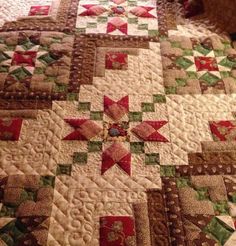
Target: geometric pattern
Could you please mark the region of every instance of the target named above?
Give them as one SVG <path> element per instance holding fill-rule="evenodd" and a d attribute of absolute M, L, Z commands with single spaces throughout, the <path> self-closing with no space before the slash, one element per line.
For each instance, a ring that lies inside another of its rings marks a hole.
<path fill-rule="evenodd" d="M 193 38 L 177 37 L 171 36 L 168 41 L 162 41 L 161 46 L 162 56 L 164 68 L 165 86 L 165 90 L 167 94 L 222 94 L 226 93 L 226 94 L 235 92 L 235 83 L 236 77 L 234 69 L 236 66 L 235 53 L 231 46 L 230 42 L 226 40 L 221 40 L 216 37 L 197 39 Z"/>
<path fill-rule="evenodd" d="M 23 120 L 19 118 L 14 118 L 16 119 L 0 119 L 0 140 L 3 141 L 15 141 L 19 140 L 19 138 L 21 130 L 22 122 Z"/>
<path fill-rule="evenodd" d="M 97 1 L 80 1 L 77 14 L 76 26 L 77 30 L 81 33 L 94 33 L 116 35 L 129 35 L 146 36 L 155 37 L 160 35 L 159 29 L 165 29 L 161 20 L 163 14 L 162 9 L 161 1 L 153 2 L 146 2 L 142 0 L 134 1 L 107 1 L 99 0 Z"/>
<path fill-rule="evenodd" d="M 44 16 L 49 14 L 50 6 L 48 5 L 44 5 L 46 6 L 31 6 L 30 10 L 28 15 L 31 16 Z"/>

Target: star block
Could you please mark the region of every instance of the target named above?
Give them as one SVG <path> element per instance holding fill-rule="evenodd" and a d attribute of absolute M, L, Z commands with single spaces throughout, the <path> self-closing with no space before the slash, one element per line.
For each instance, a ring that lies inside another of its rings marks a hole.
<path fill-rule="evenodd" d="M 103 129 L 99 126 L 93 121 L 86 119 L 65 119 L 65 123 L 66 122 L 76 130 L 70 133 L 70 134 L 63 138 L 63 140 L 78 140 L 85 141 L 89 140 L 94 137 L 98 135 L 102 130 Z"/>
<path fill-rule="evenodd" d="M 166 121 L 144 121 L 132 129 L 132 132 L 136 134 L 141 140 L 148 141 L 167 142 L 169 141 L 163 136 L 159 133 L 156 131 L 158 130 L 168 122 Z"/>
<path fill-rule="evenodd" d="M 109 98 L 110 97 L 104 96 L 104 110 L 105 114 L 115 121 L 119 121 L 124 115 L 128 113 L 129 109 L 129 100 L 128 96 L 126 96 L 122 98 L 118 101 L 116 102 Z"/>
<path fill-rule="evenodd" d="M 115 143 L 113 144 L 103 152 L 102 157 L 102 161 L 101 174 L 103 174 L 109 169 L 116 164 L 124 171 L 129 175 L 131 174 L 131 153 L 126 149 L 119 143 Z"/>
<path fill-rule="evenodd" d="M 5 119 L 0 119 L 0 140 L 7 141 L 15 141 L 19 140 L 20 133 L 22 125 L 22 119 L 18 118 L 14 119 L 9 119 L 11 120 Z"/>

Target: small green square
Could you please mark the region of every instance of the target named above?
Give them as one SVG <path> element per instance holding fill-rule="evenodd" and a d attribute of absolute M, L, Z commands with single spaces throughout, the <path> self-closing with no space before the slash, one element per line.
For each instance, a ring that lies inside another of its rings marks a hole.
<path fill-rule="evenodd" d="M 131 24 L 138 24 L 138 18 L 128 18 L 128 23 Z"/>
<path fill-rule="evenodd" d="M 134 122 L 141 122 L 142 120 L 142 112 L 129 112 L 129 121 Z"/>
<path fill-rule="evenodd" d="M 108 21 L 108 17 L 105 17 L 101 16 L 97 18 L 97 22 L 100 23 L 107 23 Z"/>
<path fill-rule="evenodd" d="M 83 164 L 87 164 L 87 153 L 85 152 L 75 152 L 73 155 L 73 163 Z"/>
<path fill-rule="evenodd" d="M 144 142 L 131 142 L 130 145 L 130 149 L 131 153 L 136 153 L 136 154 L 140 153 L 144 153 Z"/>
<path fill-rule="evenodd" d="M 231 193 L 229 195 L 229 199 L 232 203 L 236 203 L 236 192 Z"/>
<path fill-rule="evenodd" d="M 142 103 L 141 106 L 143 112 L 155 112 L 155 108 L 154 103 Z"/>
<path fill-rule="evenodd" d="M 15 217 L 16 207 L 12 207 L 4 205 L 3 205 L 0 212 L 0 217 Z"/>
<path fill-rule="evenodd" d="M 186 56 L 192 56 L 193 54 L 193 50 L 189 49 L 184 49 L 183 51 L 183 55 Z"/>
<path fill-rule="evenodd" d="M 91 102 L 79 102 L 78 109 L 80 111 L 90 111 L 91 104 L 89 103 Z"/>
<path fill-rule="evenodd" d="M 77 93 L 68 93 L 67 96 L 67 100 L 70 101 L 74 101 L 78 100 L 78 96 Z"/>
<path fill-rule="evenodd" d="M 34 72 L 34 74 L 44 74 L 45 72 L 45 67 L 35 67 Z"/>
<path fill-rule="evenodd" d="M 224 51 L 225 50 L 214 50 L 214 53 L 216 57 L 225 56 Z"/>
<path fill-rule="evenodd" d="M 40 180 L 41 186 L 43 186 L 48 187 L 46 186 L 54 187 L 55 183 L 55 176 L 45 175 L 47 176 L 41 176 Z"/>
<path fill-rule="evenodd" d="M 175 79 L 178 86 L 183 87 L 187 85 L 187 80 L 182 78 L 177 78 Z"/>
<path fill-rule="evenodd" d="M 139 24 L 138 26 L 138 30 L 147 30 L 148 28 L 148 24 Z"/>
<path fill-rule="evenodd" d="M 63 85 L 56 84 L 53 90 L 53 91 L 58 93 L 62 93 L 67 91 L 68 85 L 61 84 Z"/>
<path fill-rule="evenodd" d="M 172 43 L 171 41 L 171 47 L 177 48 L 181 48 L 181 43 L 177 41 L 173 41 Z"/>
<path fill-rule="evenodd" d="M 216 215 L 228 215 L 229 213 L 229 209 L 228 202 L 226 201 L 221 201 L 213 203 L 214 210 Z"/>
<path fill-rule="evenodd" d="M 166 89 L 165 90 L 166 94 L 176 94 L 177 92 L 177 87 L 173 86 L 169 86 L 164 88 Z"/>
<path fill-rule="evenodd" d="M 198 77 L 197 78 L 197 73 L 196 72 L 188 71 L 186 72 L 189 79 L 197 79 Z"/>
<path fill-rule="evenodd" d="M 162 165 L 161 167 L 160 165 L 160 175 L 163 177 L 174 177 L 175 175 L 175 166 Z"/>
<path fill-rule="evenodd" d="M 165 95 L 157 94 L 155 95 L 153 95 L 153 102 L 156 103 L 166 103 L 166 99 Z"/>
<path fill-rule="evenodd" d="M 103 120 L 103 112 L 101 111 L 91 111 L 90 114 L 90 119 L 93 120 Z"/>
<path fill-rule="evenodd" d="M 87 28 L 97 28 L 97 23 L 87 23 Z"/>
<path fill-rule="evenodd" d="M 71 164 L 68 165 L 64 164 L 66 165 L 62 164 L 58 164 L 57 166 L 57 170 L 56 174 L 59 175 L 66 175 L 71 176 L 72 166 Z"/>
<path fill-rule="evenodd" d="M 180 188 L 189 187 L 191 183 L 189 179 L 190 178 L 183 177 L 179 177 L 181 178 L 177 178 L 176 183 L 177 187 Z"/>
<path fill-rule="evenodd" d="M 0 66 L 0 73 L 4 73 L 9 71 L 9 66 L 2 66 L 4 65 Z"/>
<path fill-rule="evenodd" d="M 158 30 L 148 30 L 148 35 L 152 37 L 158 36 L 159 34 Z"/>
<path fill-rule="evenodd" d="M 148 165 L 159 165 L 160 163 L 160 158 L 159 153 L 147 153 L 149 154 L 145 154 L 145 164 Z"/>
<path fill-rule="evenodd" d="M 83 33 L 86 33 L 86 28 L 78 28 L 77 27 L 76 32 L 81 34 Z"/>
<path fill-rule="evenodd" d="M 222 79 L 226 78 L 231 76 L 230 72 L 228 71 L 221 71 L 220 74 Z"/>
<path fill-rule="evenodd" d="M 91 152 L 97 152 L 102 151 L 102 142 L 98 141 L 92 141 L 94 142 L 90 141 L 92 142 L 88 142 L 88 151 Z"/>
<path fill-rule="evenodd" d="M 208 188 L 206 187 L 202 187 L 195 189 L 197 193 L 197 200 L 209 200 L 209 195 Z"/>

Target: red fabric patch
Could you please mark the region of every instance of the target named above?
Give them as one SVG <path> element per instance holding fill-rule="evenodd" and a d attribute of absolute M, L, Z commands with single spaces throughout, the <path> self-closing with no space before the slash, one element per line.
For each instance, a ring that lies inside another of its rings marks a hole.
<path fill-rule="evenodd" d="M 148 12 L 154 9 L 154 7 L 141 6 L 137 6 L 139 7 L 136 7 L 130 11 L 133 15 L 140 17 L 151 18 L 157 18 Z"/>
<path fill-rule="evenodd" d="M 98 16 L 102 14 L 106 11 L 107 11 L 103 6 L 94 4 L 85 4 L 87 5 L 82 5 L 83 8 L 88 9 L 83 12 L 78 15 L 80 16 Z"/>
<path fill-rule="evenodd" d="M 164 142 L 168 142 L 168 140 L 163 136 L 159 133 L 156 131 L 158 130 L 168 122 L 166 121 L 143 121 L 143 122 L 139 124 L 135 127 L 132 130 L 132 132 L 136 134 L 139 138 L 145 141 L 151 141 Z"/>
<path fill-rule="evenodd" d="M 17 119 L 8 119 L 10 120 L 4 119 L 0 119 L 0 140 L 9 141 L 15 141 L 19 140 L 20 133 L 21 129 L 22 123 L 23 120 L 19 118 L 15 118 Z"/>
<path fill-rule="evenodd" d="M 85 141 L 89 140 L 99 134 L 100 131 L 101 133 L 102 128 L 92 121 L 87 119 L 65 119 L 65 123 L 66 122 L 72 127 L 76 130 L 70 133 L 70 134 L 63 138 L 63 140 L 78 140 Z"/>
<path fill-rule="evenodd" d="M 31 6 L 30 10 L 28 15 L 30 16 L 34 16 L 38 15 L 42 16 L 43 15 L 48 15 L 50 8 L 50 6 L 48 5 L 46 6 Z"/>
<path fill-rule="evenodd" d="M 122 246 L 135 245 L 135 237 L 134 222 L 132 218 L 128 216 L 106 216 L 100 218 L 100 246 Z"/>
<path fill-rule="evenodd" d="M 125 9 L 121 6 L 113 6 L 111 9 L 114 14 L 121 15 L 125 13 Z"/>
<path fill-rule="evenodd" d="M 30 66 L 34 67 L 35 66 L 35 62 L 37 54 L 37 52 L 33 51 L 15 51 L 13 56 L 12 63 L 11 65 L 24 66 Z"/>
<path fill-rule="evenodd" d="M 131 153 L 127 150 L 119 143 L 114 143 L 107 149 L 103 152 L 102 157 L 102 161 L 101 174 L 103 174 L 109 169 L 116 164 L 129 175 L 131 174 Z"/>
<path fill-rule="evenodd" d="M 124 53 L 118 52 L 108 52 L 107 54 L 106 52 L 105 63 L 105 68 L 108 69 L 126 70 L 128 69 L 127 58 L 128 60 L 128 55 Z"/>
<path fill-rule="evenodd" d="M 118 101 L 116 102 L 109 98 L 110 97 L 104 96 L 104 110 L 105 114 L 109 116 L 111 118 L 116 121 L 119 121 L 124 115 L 128 113 L 129 109 L 129 100 L 128 96 L 126 96 L 122 98 Z"/>
<path fill-rule="evenodd" d="M 124 34 L 127 34 L 128 28 L 128 27 L 127 23 L 122 20 L 122 19 L 118 17 L 115 17 L 113 18 L 108 22 L 107 27 L 107 33 L 110 33 L 116 30 L 118 30 Z"/>
<path fill-rule="evenodd" d="M 236 139 L 236 121 L 211 121 L 213 122 L 209 122 L 210 129 L 214 140 L 217 141 L 235 141 Z"/>
<path fill-rule="evenodd" d="M 194 57 L 195 61 L 195 66 L 196 64 L 197 71 L 219 71 L 216 59 L 212 57 Z"/>

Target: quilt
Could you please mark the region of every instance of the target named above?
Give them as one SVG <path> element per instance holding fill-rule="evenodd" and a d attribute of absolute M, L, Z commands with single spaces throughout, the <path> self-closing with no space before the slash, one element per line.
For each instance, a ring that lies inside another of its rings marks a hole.
<path fill-rule="evenodd" d="M 201 23 L 190 19 L 184 20 L 177 1 L 153 0 L 39 0 L 22 1 L 16 0 L 3 3 L 0 7 L 0 245 L 7 246 L 218 246 L 236 246 L 236 51 L 229 37 L 221 30 L 212 31 L 213 24 L 204 19 Z"/>

